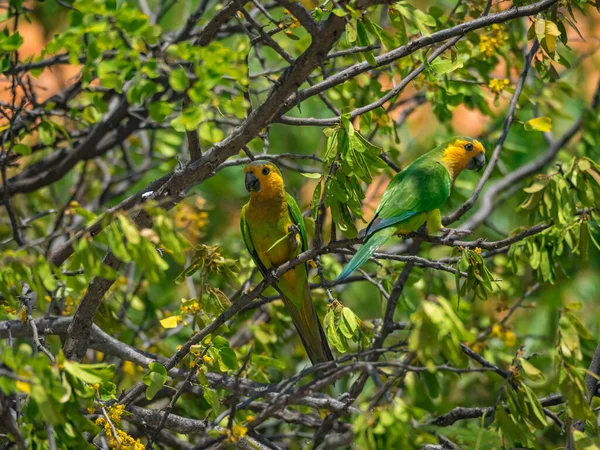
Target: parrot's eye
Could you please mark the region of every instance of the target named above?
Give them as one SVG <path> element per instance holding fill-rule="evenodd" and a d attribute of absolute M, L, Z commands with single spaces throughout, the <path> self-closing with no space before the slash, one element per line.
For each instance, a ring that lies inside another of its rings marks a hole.
<path fill-rule="evenodd" d="M 262 169 L 262 173 L 265 177 L 266 176 L 270 173 L 270 169 L 266 167 Z"/>
<path fill-rule="evenodd" d="M 473 150 L 473 144 L 471 143 L 467 143 L 464 147 L 466 151 L 470 152 L 471 151 Z"/>

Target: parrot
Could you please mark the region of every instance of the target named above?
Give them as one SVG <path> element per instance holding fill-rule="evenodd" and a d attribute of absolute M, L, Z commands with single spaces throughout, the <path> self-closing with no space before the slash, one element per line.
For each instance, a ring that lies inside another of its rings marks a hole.
<path fill-rule="evenodd" d="M 245 177 L 245 186 L 250 194 L 250 200 L 242 208 L 240 219 L 241 234 L 249 253 L 263 276 L 267 276 L 269 271 L 290 260 L 309 248 L 305 225 L 301 211 L 293 197 L 286 192 L 281 172 L 277 166 L 269 161 L 256 160 L 244 167 Z M 314 306 L 308 282 L 308 269 L 306 264 L 299 264 L 282 275 L 274 285 L 275 289 L 279 292 L 297 330 L 305 349 L 312 364 L 330 361 L 334 359 Z"/>
<path fill-rule="evenodd" d="M 449 197 L 453 183 L 464 169 L 480 171 L 485 164 L 485 149 L 479 141 L 469 137 L 457 136 L 447 140 L 439 146 L 416 159 L 392 179 L 386 189 L 373 218 L 364 231 L 364 242 L 335 280 L 342 281 L 368 260 L 372 254 L 394 234 L 404 235 L 417 230 L 426 222 L 429 234 L 442 229 L 440 208 Z"/>

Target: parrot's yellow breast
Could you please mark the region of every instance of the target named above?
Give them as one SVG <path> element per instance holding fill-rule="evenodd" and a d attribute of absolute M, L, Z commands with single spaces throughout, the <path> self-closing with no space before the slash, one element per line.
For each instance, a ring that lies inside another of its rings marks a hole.
<path fill-rule="evenodd" d="M 283 214 L 275 215 L 261 208 L 254 207 L 250 204 L 246 212 L 247 221 L 255 248 L 262 263 L 268 268 L 279 266 L 297 255 L 300 248 L 299 235 L 290 233 L 290 227 L 293 223 L 287 211 Z"/>

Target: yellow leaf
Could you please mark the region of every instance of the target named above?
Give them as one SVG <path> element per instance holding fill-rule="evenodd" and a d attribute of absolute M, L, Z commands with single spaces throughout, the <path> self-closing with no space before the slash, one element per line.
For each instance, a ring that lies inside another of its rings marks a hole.
<path fill-rule="evenodd" d="M 539 40 L 545 33 L 545 20 L 541 18 L 538 18 L 535 23 L 535 32 Z"/>
<path fill-rule="evenodd" d="M 169 329 L 172 328 L 176 328 L 179 322 L 181 322 L 181 317 L 179 316 L 173 316 L 160 320 L 161 327 Z"/>
<path fill-rule="evenodd" d="M 18 390 L 25 393 L 30 393 L 31 391 L 31 385 L 28 383 L 23 381 L 17 380 L 15 384 L 17 389 Z"/>
<path fill-rule="evenodd" d="M 546 48 L 549 53 L 553 53 L 556 47 L 556 39 L 555 37 L 550 35 L 546 35 L 545 38 L 545 40 Z"/>
<path fill-rule="evenodd" d="M 548 36 L 548 35 L 557 37 L 561 34 L 556 24 L 551 21 L 547 20 L 545 22 L 545 35 Z"/>
<path fill-rule="evenodd" d="M 552 129 L 552 119 L 548 117 L 540 117 L 529 120 L 525 124 L 525 129 L 528 131 L 534 130 L 538 131 L 547 132 Z"/>

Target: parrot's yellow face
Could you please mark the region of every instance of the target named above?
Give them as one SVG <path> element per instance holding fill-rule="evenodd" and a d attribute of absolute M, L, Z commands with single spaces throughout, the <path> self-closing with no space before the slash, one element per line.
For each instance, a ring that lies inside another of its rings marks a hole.
<path fill-rule="evenodd" d="M 245 185 L 248 192 L 262 196 L 268 197 L 273 195 L 282 193 L 284 189 L 284 182 L 280 170 L 275 164 L 265 161 L 255 161 L 244 167 L 245 177 Z"/>
<path fill-rule="evenodd" d="M 475 139 L 465 138 L 457 138 L 449 143 L 444 150 L 442 158 L 442 162 L 450 172 L 453 178 L 456 178 L 460 173 L 464 169 L 480 171 L 485 164 L 485 149 L 481 143 Z"/>

